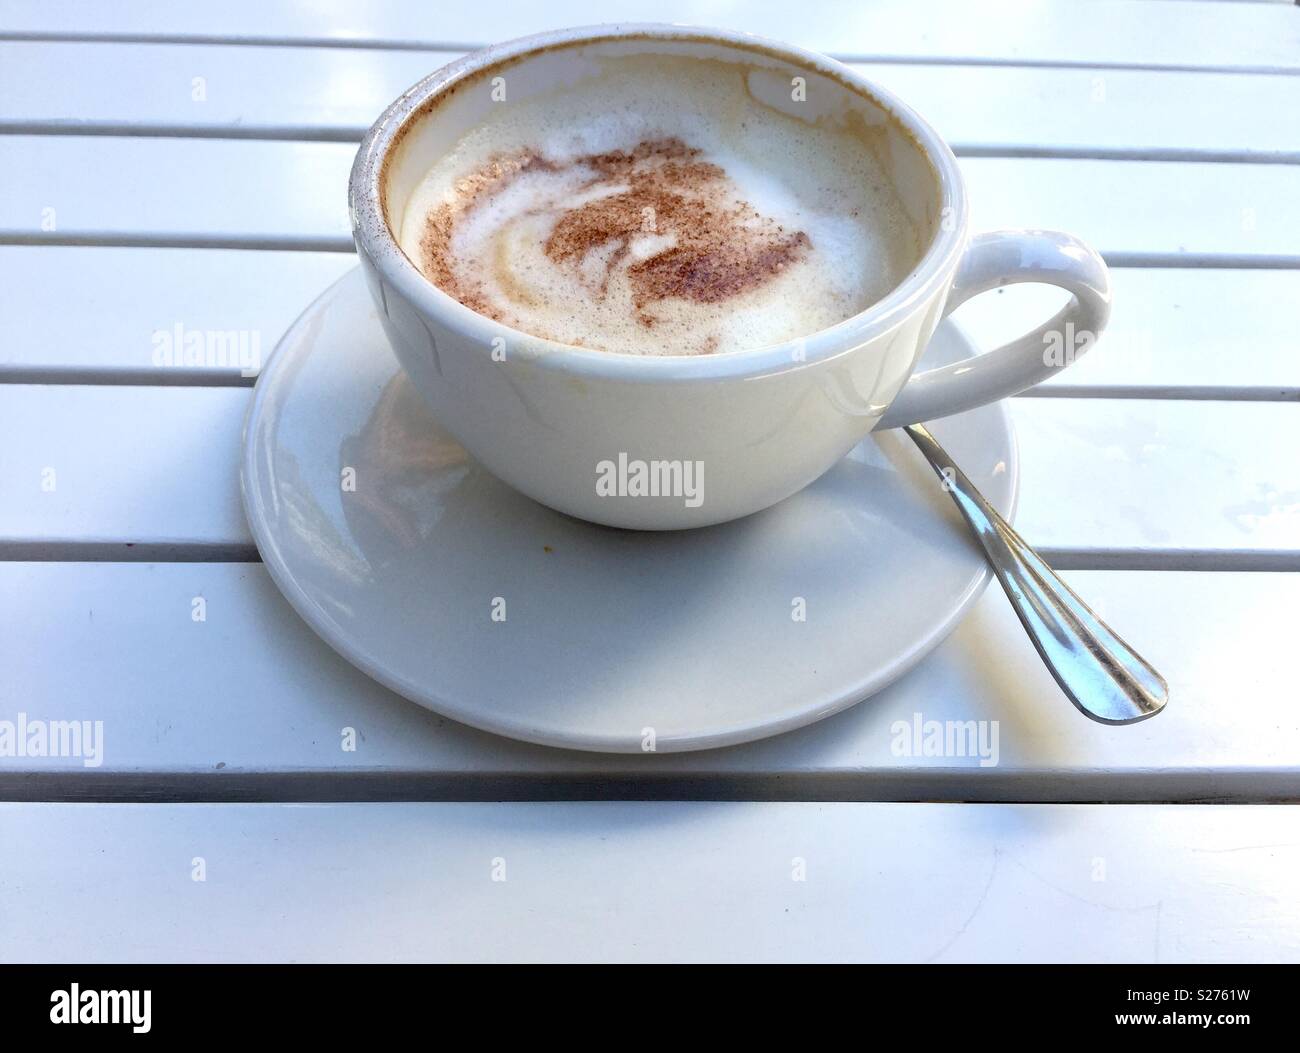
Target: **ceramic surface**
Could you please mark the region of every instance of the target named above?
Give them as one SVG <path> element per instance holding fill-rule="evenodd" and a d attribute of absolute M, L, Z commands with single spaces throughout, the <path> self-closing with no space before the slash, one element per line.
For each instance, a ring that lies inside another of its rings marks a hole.
<path fill-rule="evenodd" d="M 1071 235 L 1033 229 L 969 236 L 969 202 L 960 170 L 948 146 L 921 117 L 894 96 L 825 56 L 735 32 L 678 26 L 632 25 L 568 29 L 500 44 L 459 59 L 410 88 L 381 115 L 361 144 L 350 178 L 350 207 L 357 252 L 388 337 L 405 370 L 444 428 L 499 478 L 553 508 L 598 523 L 643 529 L 680 529 L 722 523 L 773 505 L 811 483 L 838 462 L 873 429 L 935 419 L 1019 392 L 1069 364 L 1094 341 L 1110 315 L 1107 267 L 1095 252 Z M 584 83 L 627 54 L 684 54 L 738 63 L 747 73 L 751 94 L 795 117 L 867 126 L 903 204 L 923 234 L 923 254 L 913 271 L 879 303 L 837 325 L 799 339 L 745 352 L 682 357 L 611 354 L 540 340 L 478 315 L 430 283 L 402 253 L 388 228 L 431 163 L 498 106 Z M 943 315 L 976 294 L 1015 282 L 1047 282 L 1069 290 L 1070 300 L 1056 316 L 1019 338 L 956 368 L 915 369 Z M 690 469 L 703 478 L 701 493 L 648 496 L 620 486 L 613 495 L 596 484 L 603 466 L 625 461 Z M 788 90 L 793 76 L 806 80 L 806 98 L 793 103 Z M 493 101 L 498 79 L 510 85 L 506 102 Z"/>
<path fill-rule="evenodd" d="M 812 485 L 770 509 L 730 523 L 690 531 L 640 532 L 598 526 L 556 512 L 523 496 L 482 468 L 435 421 L 391 351 L 359 269 L 325 292 L 286 333 L 257 383 L 245 426 L 242 485 L 250 526 L 272 576 L 299 613 L 342 655 L 396 692 L 455 720 L 517 739 L 585 750 L 640 752 L 651 740 L 656 753 L 706 748 L 760 738 L 815 721 L 859 701 L 901 675 L 943 638 L 982 590 L 989 576 L 982 556 L 932 472 L 904 434 L 887 431 L 867 438 Z M 977 484 L 1005 514 L 1013 508 L 1017 476 L 1015 443 L 1003 403 L 946 418 L 933 429 Z M 926 355 L 927 364 L 968 360 L 975 352 L 951 323 L 941 325 Z"/>

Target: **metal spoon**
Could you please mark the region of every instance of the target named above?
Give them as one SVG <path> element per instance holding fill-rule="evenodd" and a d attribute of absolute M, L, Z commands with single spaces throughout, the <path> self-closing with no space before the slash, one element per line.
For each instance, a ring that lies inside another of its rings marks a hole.
<path fill-rule="evenodd" d="M 1159 673 L 1106 625 L 998 514 L 924 426 L 916 424 L 904 428 L 939 475 L 981 544 L 989 562 L 1034 645 L 1065 694 L 1086 717 L 1107 724 L 1131 724 L 1160 713 L 1168 699 L 1168 686 Z"/>

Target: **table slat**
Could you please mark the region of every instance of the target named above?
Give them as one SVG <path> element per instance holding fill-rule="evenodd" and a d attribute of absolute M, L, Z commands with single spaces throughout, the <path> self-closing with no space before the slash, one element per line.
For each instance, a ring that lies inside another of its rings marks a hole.
<path fill-rule="evenodd" d="M 1088 722 L 1061 695 L 998 588 L 989 589 L 949 639 L 905 678 L 857 707 L 782 737 L 724 750 L 672 755 L 599 755 L 520 744 L 445 720 L 379 686 L 332 652 L 291 609 L 260 564 L 35 563 L 0 563 L 0 591 L 23 601 L 0 608 L 0 652 L 8 675 L 0 719 L 103 721 L 102 759 L 96 768 L 77 757 L 0 759 L 0 796 L 27 798 L 100 797 L 257 799 L 665 797 L 992 800 L 1231 800 L 1300 797 L 1300 735 L 1289 652 L 1293 630 L 1286 613 L 1300 604 L 1300 574 L 1068 571 L 1069 581 L 1169 678 L 1172 702 L 1158 718 L 1121 729 Z M 997 764 L 981 765 L 979 756 L 919 756 L 898 733 L 919 721 L 997 721 Z M 356 729 L 356 751 L 343 750 L 344 728 Z M 205 621 L 192 620 L 194 597 L 205 599 Z"/>
<path fill-rule="evenodd" d="M 239 361 L 177 366 L 154 356 L 190 333 L 233 334 L 265 361 L 285 328 L 311 300 L 356 263 L 350 255 L 331 253 L 56 246 L 0 246 L 4 324 L 0 347 L 0 379 L 11 382 L 55 382 L 181 384 L 252 384 Z M 1088 355 L 1047 382 L 1046 389 L 1076 395 L 1119 394 L 1300 398 L 1296 369 L 1297 337 L 1286 305 L 1300 301 L 1300 270 L 1114 268 L 1115 310 L 1103 341 Z M 1049 287 L 1019 286 L 969 301 L 955 317 L 980 347 L 993 347 L 1030 329 L 1060 306 L 1060 293 Z M 66 310 L 65 287 L 78 288 L 78 310 Z"/>
<path fill-rule="evenodd" d="M 180 365 L 167 352 L 183 345 L 188 335 L 220 334 L 232 348 L 240 342 L 263 363 L 288 325 L 329 285 L 357 265 L 355 255 L 339 253 L 58 246 L 0 246 L 0 290 L 4 319 L 0 335 L 0 380 L 132 382 L 155 384 L 252 384 L 255 378 L 239 359 L 221 356 L 214 341 L 211 364 Z M 67 310 L 67 288 L 77 289 L 77 310 Z M 1294 273 L 1300 290 L 1300 272 Z"/>
<path fill-rule="evenodd" d="M 1293 403 L 1078 399 L 1013 399 L 1023 470 L 1018 526 L 1040 549 L 1073 566 L 1167 565 L 1176 566 L 1246 556 L 1253 566 L 1292 567 L 1300 554 L 1300 406 Z M 252 546 L 238 496 L 240 429 L 250 393 L 242 388 L 0 384 L 0 556 L 67 556 L 75 546 L 109 545 L 100 558 L 129 558 L 125 542 L 149 547 L 149 552 L 169 546 L 216 546 L 209 556 Z M 47 469 L 54 470 L 54 490 L 47 489 Z"/>
<path fill-rule="evenodd" d="M 943 805 L 631 803 L 548 805 L 486 804 L 0 806 L 0 837 L 25 849 L 0 858 L 0 882 L 26 906 L 10 913 L 0 954 L 6 961 L 420 961 L 808 961 L 1274 962 L 1300 960 L 1300 906 L 1293 874 L 1300 857 L 1300 810 L 1272 808 Z"/>
<path fill-rule="evenodd" d="M 1100 343 L 1066 370 L 1059 371 L 1034 393 L 1180 395 L 1233 398 L 1300 398 L 1300 377 L 1295 366 L 1300 344 L 1287 304 L 1300 303 L 1300 270 L 1281 270 L 1111 267 L 1115 309 Z M 1064 304 L 1065 295 L 1051 286 L 1020 285 L 968 301 L 954 317 L 979 347 L 990 348 L 1016 338 Z"/>
<path fill-rule="evenodd" d="M 357 140 L 387 104 L 409 86 L 461 53 L 266 47 L 30 42 L 0 42 L 0 132 L 61 132 Z M 875 63 L 855 68 L 917 108 L 959 153 L 1154 157 L 1269 161 L 1300 160 L 1300 77 L 1276 75 Z"/>
<path fill-rule="evenodd" d="M 9 154 L 8 190 L 0 199 L 0 241 L 31 243 L 84 242 L 351 250 L 345 188 L 355 147 L 342 143 L 59 136 L 11 136 L 4 140 Z M 1273 165 L 1049 159 L 966 158 L 961 162 L 969 182 L 975 230 L 1018 225 L 1065 229 L 1086 238 L 1115 262 L 1209 264 L 1226 259 L 1253 266 L 1300 266 L 1300 165 Z"/>
<path fill-rule="evenodd" d="M 715 25 L 786 40 L 838 56 L 1034 64 L 1287 70 L 1300 69 L 1300 22 L 1293 11 L 1275 5 L 1190 2 L 1176 4 L 1104 0 L 1009 0 L 977 10 L 964 0 L 877 0 L 870 4 L 838 2 L 791 5 L 785 0 L 751 0 L 741 5 L 695 0 L 660 0 L 649 6 L 637 0 L 606 0 L 597 12 L 606 23 L 653 20 Z M 597 18 L 589 4 L 560 0 L 541 5 L 526 0 L 500 0 L 490 5 L 463 2 L 437 5 L 389 0 L 361 5 L 336 1 L 271 6 L 259 0 L 229 0 L 219 5 L 175 4 L 160 0 L 128 0 L 110 5 L 80 0 L 54 5 L 38 0 L 8 0 L 0 33 L 11 36 L 285 43 L 320 42 L 340 46 L 436 47 L 474 45 L 568 25 L 585 25 Z"/>

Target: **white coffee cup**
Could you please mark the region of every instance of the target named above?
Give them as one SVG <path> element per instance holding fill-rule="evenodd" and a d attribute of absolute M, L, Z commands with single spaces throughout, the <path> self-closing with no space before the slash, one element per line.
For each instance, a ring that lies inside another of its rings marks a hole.
<path fill-rule="evenodd" d="M 367 133 L 354 164 L 349 189 L 354 239 L 383 326 L 407 375 L 443 426 L 489 471 L 528 496 L 563 512 L 602 524 L 639 529 L 677 529 L 723 522 L 764 509 L 809 485 L 872 431 L 954 414 L 1026 389 L 1074 358 L 1058 354 L 1065 333 L 1087 346 L 1109 319 L 1110 292 L 1107 268 L 1096 252 L 1070 235 L 1033 229 L 969 235 L 966 187 L 951 150 L 915 112 L 887 92 L 824 56 L 734 32 L 667 25 L 618 25 L 563 30 L 516 40 L 471 54 L 431 74 L 396 100 Z M 508 74 L 511 100 L 519 100 L 581 80 L 620 55 L 649 53 L 741 59 L 754 70 L 754 89 L 802 76 L 807 84 L 797 115 L 810 119 L 853 112 L 884 135 L 888 172 L 913 223 L 933 233 L 918 265 L 884 299 L 836 326 L 790 341 L 750 351 L 688 357 L 631 355 L 584 349 L 529 336 L 476 313 L 433 285 L 402 252 L 393 233 L 413 190 L 438 156 L 490 115 L 498 74 Z M 941 317 L 977 293 L 1019 282 L 1055 283 L 1073 295 L 1065 308 L 1035 331 L 959 365 L 913 372 Z"/>

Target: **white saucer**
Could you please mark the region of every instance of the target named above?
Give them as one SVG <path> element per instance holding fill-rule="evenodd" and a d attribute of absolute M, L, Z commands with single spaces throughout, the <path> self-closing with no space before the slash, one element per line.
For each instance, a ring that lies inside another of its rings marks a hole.
<path fill-rule="evenodd" d="M 329 288 L 288 330 L 258 381 L 244 428 L 243 495 L 250 527 L 269 571 L 295 609 L 339 653 L 391 689 L 447 717 L 513 738 L 587 751 L 640 752 L 651 742 L 658 753 L 707 748 L 757 739 L 808 724 L 856 703 L 903 674 L 947 635 L 988 582 L 985 563 L 936 478 L 904 434 L 887 432 L 867 440 L 818 482 L 772 509 L 729 524 L 686 532 L 642 533 L 599 527 L 556 513 L 518 494 L 479 467 L 435 424 L 390 350 L 358 269 Z M 932 430 L 1004 515 L 1014 504 L 1018 471 L 1013 434 L 1005 408 L 998 404 L 937 422 Z M 927 352 L 926 363 L 940 365 L 975 353 L 957 328 L 945 322 Z M 355 469 L 355 491 L 340 485 L 345 468 Z"/>

